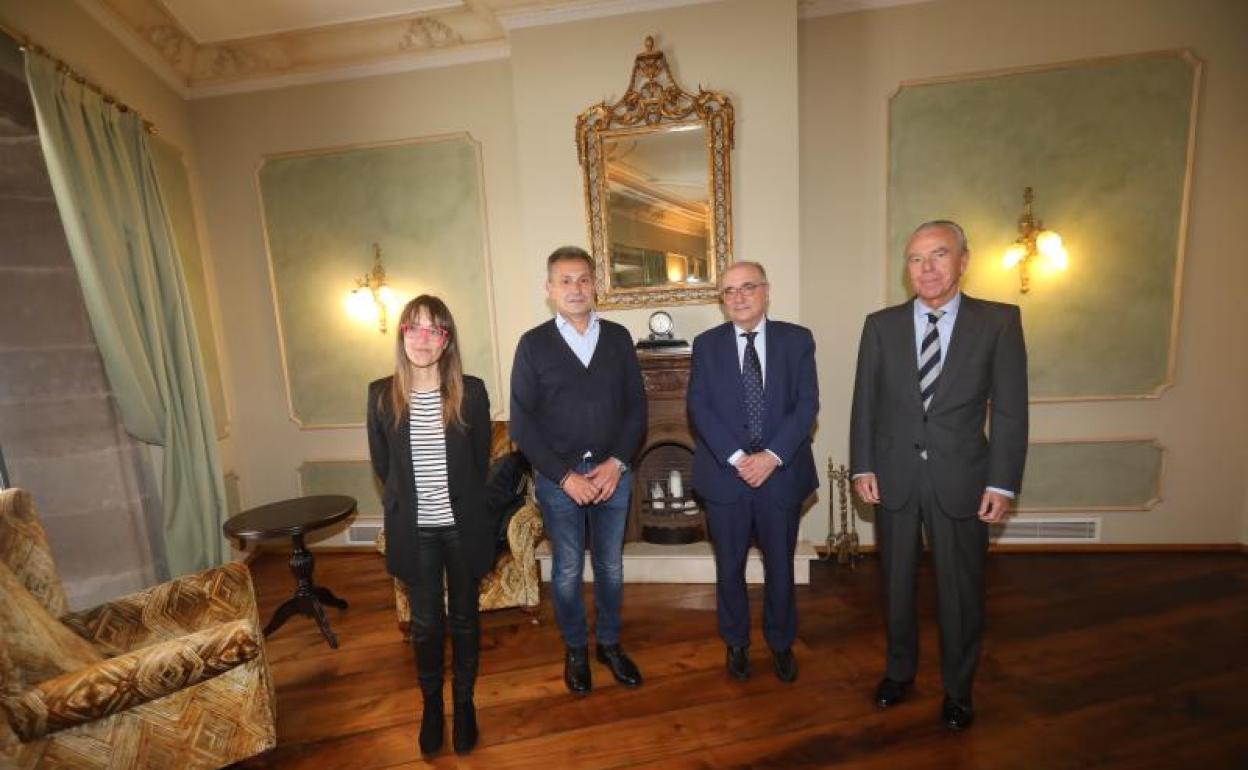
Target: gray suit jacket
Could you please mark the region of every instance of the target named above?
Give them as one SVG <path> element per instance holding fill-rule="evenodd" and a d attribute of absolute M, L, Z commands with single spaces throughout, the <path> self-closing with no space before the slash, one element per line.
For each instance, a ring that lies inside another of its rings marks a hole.
<path fill-rule="evenodd" d="M 920 398 L 912 302 L 908 302 L 878 311 L 866 317 L 860 344 L 851 418 L 850 473 L 875 473 L 884 509 L 903 509 L 916 493 L 921 464 L 926 461 L 939 506 L 952 518 L 974 517 L 985 486 L 1020 491 L 1028 440 L 1028 394 L 1026 352 L 1018 306 L 975 299 L 963 294 L 937 388 L 927 413 Z M 919 456 L 926 449 L 927 461 Z"/>

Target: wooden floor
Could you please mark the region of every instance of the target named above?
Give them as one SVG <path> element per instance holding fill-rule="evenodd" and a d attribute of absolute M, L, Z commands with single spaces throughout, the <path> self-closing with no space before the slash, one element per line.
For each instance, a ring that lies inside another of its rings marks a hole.
<path fill-rule="evenodd" d="M 635 691 L 616 686 L 603 666 L 593 663 L 594 691 L 581 700 L 567 694 L 561 681 L 562 648 L 544 587 L 539 625 L 515 609 L 484 615 L 481 672 L 476 694 L 482 742 L 463 760 L 445 749 L 433 766 L 579 768 L 853 767 L 858 768 L 1181 768 L 1248 768 L 1248 558 L 1234 554 L 1065 555 L 995 554 L 989 565 L 989 625 L 976 690 L 977 724 L 966 734 L 950 734 L 936 722 L 941 697 L 931 569 L 921 574 L 922 657 L 915 698 L 887 712 L 877 712 L 869 699 L 883 666 L 876 562 L 868 557 L 856 570 L 815 563 L 810 586 L 800 587 L 799 681 L 789 685 L 776 681 L 756 628 L 753 649 L 754 676 L 746 683 L 731 682 L 723 670 L 724 649 L 716 636 L 713 586 L 627 585 L 624 606 L 624 644 L 642 669 L 646 684 Z M 352 603 L 347 611 L 329 610 L 341 647 L 331 651 L 306 618 L 294 617 L 266 645 L 277 688 L 279 746 L 240 768 L 379 768 L 424 766 L 415 744 L 419 713 L 413 656 L 396 629 L 390 587 L 379 556 L 371 553 L 329 553 L 317 557 L 316 580 Z M 253 562 L 263 621 L 292 588 L 283 556 L 269 553 Z M 757 627 L 762 595 L 751 589 Z"/>

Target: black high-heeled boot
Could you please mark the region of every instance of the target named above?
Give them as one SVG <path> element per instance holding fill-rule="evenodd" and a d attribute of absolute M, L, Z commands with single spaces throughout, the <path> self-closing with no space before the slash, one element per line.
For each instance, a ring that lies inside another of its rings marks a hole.
<path fill-rule="evenodd" d="M 474 702 L 470 699 L 462 701 L 457 700 L 454 705 L 452 742 L 455 753 L 461 755 L 466 755 L 472 751 L 478 741 L 478 733 Z"/>
<path fill-rule="evenodd" d="M 444 707 L 440 686 L 436 692 L 422 692 L 423 701 L 421 725 L 419 735 L 419 746 L 422 754 L 429 755 L 435 754 L 442 748 L 445 730 Z"/>

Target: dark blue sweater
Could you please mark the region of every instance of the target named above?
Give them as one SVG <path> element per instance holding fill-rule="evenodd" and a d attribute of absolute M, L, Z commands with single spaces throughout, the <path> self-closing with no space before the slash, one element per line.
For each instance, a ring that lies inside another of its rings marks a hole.
<path fill-rule="evenodd" d="M 643 439 L 646 423 L 646 399 L 639 365 L 629 332 L 621 325 L 601 319 L 599 338 L 588 368 L 582 364 L 562 336 L 553 319 L 524 333 L 517 346 L 511 375 L 510 434 L 536 470 L 557 483 L 578 464 L 588 450 L 596 463 L 613 456 L 629 464 Z"/>

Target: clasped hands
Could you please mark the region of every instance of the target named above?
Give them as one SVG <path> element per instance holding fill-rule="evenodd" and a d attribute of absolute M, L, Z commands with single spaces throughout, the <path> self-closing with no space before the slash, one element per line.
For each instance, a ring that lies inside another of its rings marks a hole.
<path fill-rule="evenodd" d="M 758 488 L 765 482 L 779 465 L 779 459 L 769 451 L 763 450 L 751 454 L 747 454 L 738 460 L 735 466 L 741 479 L 752 488 Z"/>
<path fill-rule="evenodd" d="M 999 522 L 1009 507 L 1011 500 L 1006 495 L 990 490 L 985 490 L 982 496 L 979 508 L 976 515 L 981 520 L 990 524 Z M 854 490 L 860 499 L 869 504 L 880 504 L 880 497 L 876 475 L 872 473 L 866 473 L 856 477 L 853 481 Z"/>
<path fill-rule="evenodd" d="M 581 474 L 574 471 L 568 473 L 560 485 L 561 489 L 578 505 L 582 506 L 604 502 L 613 496 L 622 475 L 621 465 L 613 458 L 608 459 L 596 465 L 585 474 Z"/>

